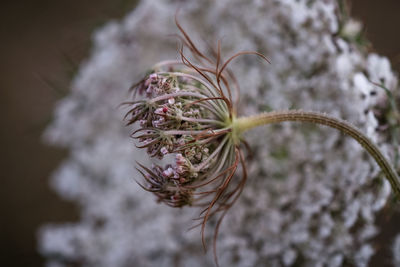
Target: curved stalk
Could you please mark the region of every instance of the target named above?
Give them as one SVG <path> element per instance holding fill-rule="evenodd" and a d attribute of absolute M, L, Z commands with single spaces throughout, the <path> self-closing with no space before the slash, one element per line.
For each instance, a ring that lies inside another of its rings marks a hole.
<path fill-rule="evenodd" d="M 397 197 L 400 197 L 400 184 L 398 176 L 396 172 L 389 163 L 387 159 L 383 155 L 378 147 L 366 136 L 359 130 L 356 127 L 345 121 L 322 113 L 297 110 L 287 110 L 285 111 L 277 111 L 259 114 L 252 116 L 234 119 L 232 123 L 233 134 L 238 138 L 240 134 L 246 131 L 259 126 L 273 123 L 277 123 L 287 121 L 295 121 L 306 122 L 328 126 L 336 129 L 350 136 L 358 142 L 373 157 L 384 173 L 389 181 L 394 192 Z"/>

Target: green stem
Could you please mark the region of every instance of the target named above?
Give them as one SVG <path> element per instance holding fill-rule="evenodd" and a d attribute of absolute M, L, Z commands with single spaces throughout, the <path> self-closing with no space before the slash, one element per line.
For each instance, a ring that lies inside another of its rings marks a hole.
<path fill-rule="evenodd" d="M 287 121 L 295 121 L 306 122 L 328 126 L 336 129 L 352 137 L 373 157 L 384 173 L 389 181 L 396 196 L 400 197 L 400 184 L 398 176 L 396 172 L 392 167 L 376 145 L 358 129 L 356 127 L 345 121 L 328 115 L 316 112 L 310 112 L 298 110 L 289 110 L 285 111 L 277 111 L 259 114 L 254 116 L 237 118 L 233 120 L 232 125 L 233 135 L 239 137 L 243 132 L 262 125 Z"/>

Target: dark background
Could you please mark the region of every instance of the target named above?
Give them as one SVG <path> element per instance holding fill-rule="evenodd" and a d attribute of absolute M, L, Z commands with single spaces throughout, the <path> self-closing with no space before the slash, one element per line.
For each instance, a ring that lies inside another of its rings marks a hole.
<path fill-rule="evenodd" d="M 48 222 L 74 221 L 78 219 L 78 210 L 73 204 L 62 201 L 49 187 L 48 182 L 49 176 L 67 154 L 66 151 L 43 145 L 41 135 L 46 125 L 51 119 L 54 103 L 68 92 L 69 81 L 83 59 L 87 57 L 91 46 L 91 31 L 111 19 L 119 19 L 135 6 L 135 0 L 31 0 L 2 2 L 0 10 L 0 167 L 0 266 L 42 266 L 44 261 L 36 250 L 36 233 L 38 226 Z M 390 58 L 395 68 L 400 71 L 400 0 L 353 0 L 351 13 L 364 23 L 367 38 L 372 42 L 375 51 Z M 385 252 L 372 261 L 371 266 L 383 266 L 389 259 L 385 259 Z M 383 240 L 390 240 L 392 232 L 386 226 L 379 238 Z M 391 225 L 400 225 L 400 219 L 392 220 Z"/>

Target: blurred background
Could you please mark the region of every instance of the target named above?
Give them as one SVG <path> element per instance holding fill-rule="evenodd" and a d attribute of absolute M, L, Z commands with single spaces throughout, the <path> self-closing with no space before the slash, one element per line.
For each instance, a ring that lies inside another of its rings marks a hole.
<path fill-rule="evenodd" d="M 68 152 L 44 145 L 41 139 L 42 132 L 51 120 L 54 104 L 68 93 L 69 82 L 76 72 L 80 63 L 90 54 L 91 40 L 91 32 L 110 20 L 120 19 L 135 6 L 136 0 L 60 0 L 56 1 L 44 0 L 34 1 L 3 1 L 0 11 L 0 121 L 1 128 L 0 135 L 1 154 L 0 159 L 2 172 L 0 190 L 0 266 L 42 266 L 44 261 L 36 250 L 36 232 L 39 226 L 47 222 L 61 222 L 77 220 L 79 212 L 73 204 L 62 201 L 49 187 L 49 177 Z M 363 22 L 366 35 L 371 42 L 375 51 L 388 57 L 396 70 L 400 72 L 400 36 L 398 32 L 400 24 L 400 1 L 396 0 L 350 0 L 351 14 Z M 374 258 L 370 266 L 379 266 L 379 257 L 386 257 L 383 253 Z M 391 232 L 383 230 L 379 237 L 383 240 Z M 399 225 L 400 218 L 393 218 L 390 225 Z"/>

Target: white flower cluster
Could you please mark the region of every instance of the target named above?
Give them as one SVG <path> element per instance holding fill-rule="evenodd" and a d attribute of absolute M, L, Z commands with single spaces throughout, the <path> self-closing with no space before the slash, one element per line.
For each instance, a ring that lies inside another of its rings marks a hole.
<path fill-rule="evenodd" d="M 40 252 L 47 257 L 49 266 L 68 266 L 72 263 L 79 263 L 85 266 L 209 266 L 213 264 L 212 253 L 202 253 L 199 230 L 186 231 L 193 223 L 192 219 L 199 211 L 189 208 L 175 209 L 156 203 L 153 195 L 141 189 L 133 180 L 141 177 L 135 169 L 135 160 L 144 163 L 143 152 L 135 148 L 122 119 L 127 110 L 116 108 L 129 97 L 128 89 L 132 83 L 139 80 L 147 69 L 161 60 L 178 58 L 175 40 L 167 35 L 177 31 L 172 19 L 178 7 L 182 8 L 179 17 L 187 32 L 197 40 L 206 39 L 209 43 L 221 38 L 223 55 L 230 56 L 241 50 L 254 50 L 265 54 L 273 64 L 266 65 L 255 57 L 247 57 L 236 60 L 232 68 L 242 89 L 239 114 L 251 115 L 263 111 L 293 108 L 326 112 L 355 123 L 392 158 L 395 148 L 389 145 L 386 131 L 377 131 L 380 125 L 373 110 L 386 100 L 386 92 L 368 81 L 382 83 L 392 91 L 399 85 L 388 60 L 375 54 L 365 54 L 356 44 L 343 40 L 340 35 L 337 1 L 283 0 L 229 0 L 181 1 L 143 0 L 121 23 L 111 22 L 96 33 L 91 57 L 82 66 L 73 84 L 69 96 L 60 102 L 55 112 L 55 118 L 45 135 L 47 141 L 70 149 L 70 156 L 53 176 L 52 184 L 62 197 L 80 204 L 81 218 L 79 222 L 57 225 L 45 225 L 40 232 Z M 378 177 L 379 169 L 356 142 L 331 129 L 303 124 L 284 123 L 255 130 L 246 134 L 254 155 L 249 164 L 249 180 L 239 200 L 228 213 L 221 227 L 217 244 L 220 266 L 346 266 L 350 265 L 367 266 L 374 251 L 371 239 L 380 231 L 375 224 L 376 213 L 384 207 L 390 195 L 390 184 Z"/>

